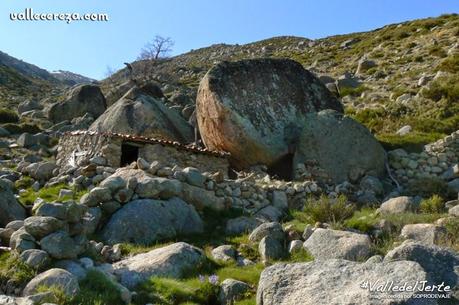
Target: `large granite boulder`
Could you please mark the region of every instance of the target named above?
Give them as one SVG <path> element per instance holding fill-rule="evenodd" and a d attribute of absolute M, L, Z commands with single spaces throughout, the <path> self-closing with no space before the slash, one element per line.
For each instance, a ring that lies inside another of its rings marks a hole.
<path fill-rule="evenodd" d="M 312 254 L 314 258 L 319 260 L 326 259 L 338 258 L 357 261 L 368 258 L 371 254 L 371 242 L 369 237 L 365 234 L 361 234 L 352 232 L 317 228 L 308 239 L 304 242 L 303 247 Z"/>
<path fill-rule="evenodd" d="M 203 222 L 193 206 L 174 196 L 173 198 L 166 200 L 143 199 L 130 202 L 114 213 L 102 231 L 102 238 L 106 243 L 113 244 L 127 242 L 142 244 L 149 244 L 156 241 L 174 237 L 180 235 L 199 233 L 203 231 Z"/>
<path fill-rule="evenodd" d="M 86 84 L 75 87 L 71 90 L 69 92 L 64 100 L 50 106 L 47 112 L 48 118 L 52 121 L 56 123 L 83 116 L 87 113 L 94 118 L 98 117 L 107 109 L 105 98 L 98 86 Z"/>
<path fill-rule="evenodd" d="M 383 260 L 385 261 L 407 260 L 416 262 L 421 265 L 427 274 L 428 278 L 432 283 L 439 284 L 443 282 L 448 285 L 456 291 L 455 297 L 459 299 L 459 255 L 452 250 L 433 245 L 428 245 L 424 243 L 407 240 L 401 245 L 388 252 Z"/>
<path fill-rule="evenodd" d="M 257 293 L 257 305 L 328 305 L 333 304 L 348 305 L 355 304 L 390 305 L 402 304 L 406 305 L 429 304 L 437 304 L 434 299 L 421 302 L 417 299 L 408 299 L 397 298 L 395 294 L 400 294 L 391 290 L 387 294 L 376 291 L 370 292 L 369 284 L 392 282 L 414 285 L 419 281 L 427 281 L 427 274 L 418 263 L 407 261 L 385 262 L 372 262 L 360 263 L 339 259 L 330 260 L 291 264 L 277 264 L 267 268 L 262 272 L 259 282 Z M 410 296 L 415 293 L 405 292 Z"/>
<path fill-rule="evenodd" d="M 295 143 L 298 138 L 307 113 L 319 111 L 325 109 L 332 109 L 342 112 L 343 108 L 341 104 L 312 73 L 306 70 L 297 62 L 285 59 L 254 59 L 235 62 L 222 62 L 211 68 L 201 81 L 198 91 L 196 105 L 198 126 L 204 143 L 209 149 L 230 151 L 233 164 L 237 169 L 260 163 L 271 165 L 289 152 L 289 148 Z"/>
<path fill-rule="evenodd" d="M 384 174 L 385 154 L 384 149 L 367 128 L 356 121 L 335 111 L 327 110 L 317 113 L 311 113 L 307 115 L 304 124 L 299 140 L 298 145 L 294 159 L 295 164 L 301 163 L 311 165 L 310 172 L 315 178 L 324 181 L 331 181 L 335 183 L 340 183 L 352 179 L 357 175 L 361 177 L 367 174 L 374 176 L 380 176 Z"/>
<path fill-rule="evenodd" d="M 163 277 L 180 278 L 186 276 L 186 272 L 204 262 L 206 258 L 202 250 L 183 242 L 179 242 L 161 248 L 155 249 L 149 252 L 136 255 L 113 264 L 114 274 L 120 279 L 120 283 L 124 286 L 131 289 L 137 285 L 153 276 Z"/>
<path fill-rule="evenodd" d="M 183 143 L 191 143 L 194 139 L 194 135 L 192 127 L 176 112 L 166 107 L 161 100 L 154 98 L 141 89 L 133 88 L 114 104 L 90 126 L 90 130 L 102 132 L 113 132 L 159 138 L 166 140 L 177 141 Z"/>
<path fill-rule="evenodd" d="M 4 227 L 10 222 L 16 220 L 22 220 L 26 217 L 26 213 L 24 208 L 19 204 L 14 195 L 14 194 L 7 183 L 0 178 L 0 227 Z"/>

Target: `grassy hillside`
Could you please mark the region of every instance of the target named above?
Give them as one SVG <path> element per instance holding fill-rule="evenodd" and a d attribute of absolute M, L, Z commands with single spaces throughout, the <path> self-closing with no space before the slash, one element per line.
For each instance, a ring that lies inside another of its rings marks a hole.
<path fill-rule="evenodd" d="M 269 57 L 290 58 L 300 62 L 303 66 L 319 75 L 326 75 L 338 78 L 347 72 L 355 73 L 360 59 L 366 58 L 375 62 L 376 66 L 359 75 L 362 85 L 357 89 L 341 91 L 341 96 L 347 112 L 370 128 L 381 140 L 389 145 L 407 141 L 415 145 L 432 141 L 459 128 L 459 42 L 459 16 L 455 14 L 389 25 L 372 31 L 335 36 L 314 40 L 297 37 L 278 37 L 244 45 L 234 45 L 220 44 L 196 50 L 162 61 L 139 61 L 133 63 L 135 78 L 146 80 L 154 80 L 163 85 L 167 84 L 166 96 L 182 90 L 193 96 L 201 78 L 214 63 L 223 60 L 237 60 L 246 58 Z M 106 92 L 127 79 L 127 71 L 122 69 L 104 82 Z M 393 134 L 407 123 L 413 128 L 413 133 L 401 139 Z M 418 85 L 419 80 L 423 75 L 428 80 L 426 84 Z"/>

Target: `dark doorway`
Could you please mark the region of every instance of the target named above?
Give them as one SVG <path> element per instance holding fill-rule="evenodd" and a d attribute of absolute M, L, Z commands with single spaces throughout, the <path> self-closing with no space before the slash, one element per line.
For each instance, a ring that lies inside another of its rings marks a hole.
<path fill-rule="evenodd" d="M 132 162 L 136 162 L 139 156 L 139 147 L 127 143 L 123 143 L 121 147 L 121 157 L 120 166 L 123 167 L 132 163 Z"/>
<path fill-rule="evenodd" d="M 268 174 L 271 176 L 281 180 L 287 181 L 291 181 L 293 178 L 293 164 L 294 154 L 290 153 L 285 155 L 273 163 L 268 169 Z"/>

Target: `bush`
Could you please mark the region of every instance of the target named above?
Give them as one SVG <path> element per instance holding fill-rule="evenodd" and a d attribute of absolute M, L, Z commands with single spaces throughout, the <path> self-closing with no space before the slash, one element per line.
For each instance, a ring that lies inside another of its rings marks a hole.
<path fill-rule="evenodd" d="M 447 55 L 447 53 L 439 46 L 434 46 L 429 49 L 429 54 L 433 56 L 440 57 L 446 57 Z"/>
<path fill-rule="evenodd" d="M 420 204 L 420 211 L 423 213 L 440 213 L 444 212 L 445 208 L 444 202 L 442 198 L 438 195 L 434 195 L 427 199 L 423 199 Z"/>
<path fill-rule="evenodd" d="M 445 181 L 439 178 L 435 178 L 433 177 L 429 178 L 425 177 L 426 178 L 419 178 L 409 183 L 406 191 L 407 195 L 412 196 L 420 196 L 424 198 L 428 198 L 434 196 L 432 195 L 437 195 L 442 198 L 447 198 L 450 196 L 449 192 L 448 185 Z"/>
<path fill-rule="evenodd" d="M 325 195 L 321 195 L 319 199 L 309 198 L 306 203 L 303 209 L 305 213 L 309 214 L 312 220 L 317 222 L 330 223 L 337 224 L 352 216 L 355 210 L 355 205 L 348 203 L 346 196 L 342 195 L 335 199 L 330 198 Z"/>
<path fill-rule="evenodd" d="M 41 129 L 36 125 L 24 123 L 23 124 L 7 123 L 2 125 L 2 127 L 9 131 L 12 134 L 21 134 L 26 132 L 32 134 L 41 132 Z"/>
<path fill-rule="evenodd" d="M 446 58 L 437 66 L 436 71 L 443 71 L 451 73 L 458 73 L 459 71 L 459 54 L 455 54 Z"/>
<path fill-rule="evenodd" d="M 343 97 L 348 95 L 355 96 L 360 96 L 364 91 L 368 90 L 368 88 L 362 85 L 356 88 L 347 88 L 349 87 L 341 88 L 340 91 L 340 96 Z"/>
<path fill-rule="evenodd" d="M 0 108 L 0 123 L 17 123 L 19 120 L 19 118 L 17 114 L 13 111 L 8 109 Z"/>
<path fill-rule="evenodd" d="M 439 139 L 443 138 L 445 134 L 435 133 L 412 132 L 408 134 L 403 136 L 393 134 L 389 134 L 385 133 L 376 136 L 378 140 L 386 150 L 392 150 L 396 149 L 401 148 L 409 152 L 421 152 L 426 144 L 434 142 Z"/>

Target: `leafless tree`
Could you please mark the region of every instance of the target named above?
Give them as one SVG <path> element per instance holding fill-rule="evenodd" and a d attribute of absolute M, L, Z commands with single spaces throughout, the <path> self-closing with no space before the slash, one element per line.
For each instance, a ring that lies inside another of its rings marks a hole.
<path fill-rule="evenodd" d="M 138 58 L 140 60 L 156 60 L 167 57 L 171 52 L 174 45 L 174 41 L 169 37 L 163 37 L 159 35 L 156 35 L 153 40 L 145 45 L 140 54 Z"/>
<path fill-rule="evenodd" d="M 105 76 L 106 78 L 110 78 L 112 75 L 116 73 L 116 70 L 110 66 L 108 64 L 106 67 Z"/>

